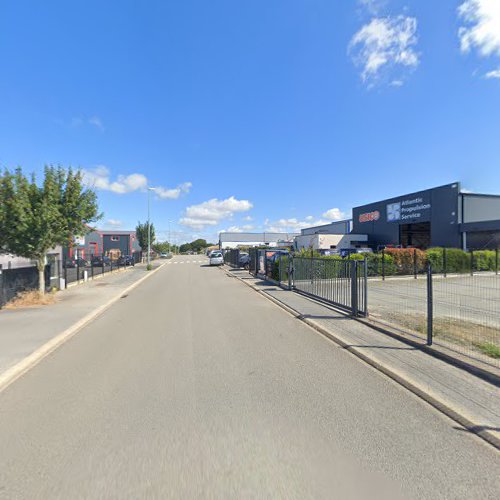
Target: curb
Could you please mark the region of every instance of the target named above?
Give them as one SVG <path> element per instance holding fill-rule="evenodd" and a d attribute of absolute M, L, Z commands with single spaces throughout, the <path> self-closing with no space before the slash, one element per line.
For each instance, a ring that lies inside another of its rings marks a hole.
<path fill-rule="evenodd" d="M 128 293 L 154 274 L 166 264 L 163 263 L 153 270 L 120 292 L 114 297 L 107 302 L 85 316 L 61 333 L 57 335 L 13 366 L 9 368 L 0 375 L 0 394 L 11 384 L 27 372 L 47 356 L 58 348 L 84 327 L 99 316 L 122 297 L 123 295 Z"/>
<path fill-rule="evenodd" d="M 231 273 L 231 277 L 234 277 L 290 314 L 340 346 L 407 389 L 439 411 L 455 421 L 470 432 L 481 438 L 500 451 L 500 438 L 488 430 L 483 428 L 472 421 L 461 412 L 444 403 L 427 389 L 419 386 L 407 379 L 404 375 L 373 359 L 354 347 L 347 343 L 341 338 L 337 336 L 314 321 L 304 317 L 299 312 L 285 304 L 237 276 Z M 229 275 L 229 271 L 223 270 Z"/>

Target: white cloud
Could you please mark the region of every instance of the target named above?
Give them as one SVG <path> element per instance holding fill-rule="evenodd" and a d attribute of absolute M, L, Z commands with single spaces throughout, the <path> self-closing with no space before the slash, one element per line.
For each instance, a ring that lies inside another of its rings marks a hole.
<path fill-rule="evenodd" d="M 219 231 L 222 232 L 226 232 L 231 233 L 231 232 L 235 233 L 239 233 L 251 231 L 255 229 L 256 228 L 252 225 L 245 225 L 241 226 L 231 226 L 224 230 Z"/>
<path fill-rule="evenodd" d="M 102 121 L 99 117 L 95 116 L 93 116 L 88 119 L 88 123 L 91 125 L 92 125 L 101 131 L 101 132 L 104 131 L 104 127 Z"/>
<path fill-rule="evenodd" d="M 177 199 L 183 194 L 188 194 L 192 186 L 192 182 L 186 182 L 181 184 L 175 188 L 170 189 L 166 189 L 160 186 L 155 188 L 155 192 L 160 198 L 165 199 Z"/>
<path fill-rule="evenodd" d="M 249 211 L 254 206 L 249 200 L 239 200 L 232 196 L 224 200 L 220 200 L 216 198 L 207 201 L 197 205 L 193 205 L 186 208 L 184 216 L 180 220 L 180 224 L 196 229 L 202 229 L 207 226 L 214 226 L 223 220 L 232 217 L 234 213 Z"/>
<path fill-rule="evenodd" d="M 322 216 L 330 221 L 336 221 L 341 220 L 346 218 L 346 214 L 342 212 L 339 208 L 332 208 L 323 213 Z"/>
<path fill-rule="evenodd" d="M 374 15 L 378 14 L 380 12 L 387 2 L 387 0 L 358 0 L 358 2 L 369 14 Z"/>
<path fill-rule="evenodd" d="M 85 125 L 90 125 L 96 128 L 102 132 L 106 130 L 100 117 L 96 116 L 92 116 L 88 118 L 82 117 L 76 117 L 72 117 L 69 123 L 70 127 L 74 128 L 78 128 Z M 65 122 L 60 122 L 63 123 Z"/>
<path fill-rule="evenodd" d="M 253 221 L 253 217 L 252 217 L 248 215 L 249 216 L 246 216 L 242 219 L 245 221 L 249 221 L 247 222 Z"/>
<path fill-rule="evenodd" d="M 459 17 L 462 18 L 466 25 L 459 28 L 459 36 L 461 49 L 463 53 L 468 53 L 474 48 L 479 52 L 480 56 L 485 57 L 493 55 L 500 56 L 500 2 L 497 0 L 467 0 L 459 6 L 458 11 Z"/>
<path fill-rule="evenodd" d="M 118 228 L 122 226 L 122 221 L 115 219 L 108 219 L 106 222 L 107 225 L 113 227 Z"/>
<path fill-rule="evenodd" d="M 312 227 L 327 224 L 331 221 L 321 219 L 315 220 L 311 220 L 309 217 L 305 220 L 300 220 L 296 218 L 289 218 L 287 219 L 283 218 L 273 222 L 266 221 L 265 225 L 266 227 L 266 231 L 273 232 L 300 232 L 300 230 L 308 227 Z"/>
<path fill-rule="evenodd" d="M 485 78 L 488 79 L 500 79 L 500 68 L 498 68 L 498 69 L 490 71 L 485 74 Z"/>
<path fill-rule="evenodd" d="M 82 169 L 83 179 L 85 184 L 99 190 L 110 191 L 119 194 L 124 194 L 136 191 L 145 191 L 149 184 L 147 177 L 139 173 L 134 173 L 127 175 L 118 175 L 116 179 L 112 181 L 110 170 L 103 164 L 91 169 Z M 171 189 L 160 186 L 155 187 L 155 192 L 158 197 L 165 199 L 177 199 L 182 193 L 188 193 L 192 185 L 189 181 L 180 185 L 176 188 Z"/>
<path fill-rule="evenodd" d="M 373 18 L 369 23 L 364 25 L 353 37 L 349 45 L 349 51 L 356 66 L 361 67 L 361 79 L 370 87 L 381 81 L 388 79 L 392 81 L 402 81 L 402 77 L 399 73 L 403 70 L 411 70 L 417 67 L 419 63 L 419 55 L 415 49 L 417 42 L 417 18 L 400 15 L 395 17 Z M 392 73 L 397 73 L 398 77 L 394 78 Z"/>

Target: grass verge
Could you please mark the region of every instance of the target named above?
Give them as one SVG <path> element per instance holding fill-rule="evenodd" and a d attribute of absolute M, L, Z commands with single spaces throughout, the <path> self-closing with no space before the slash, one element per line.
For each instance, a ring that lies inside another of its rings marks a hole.
<path fill-rule="evenodd" d="M 33 290 L 29 291 L 18 293 L 16 297 L 5 305 L 4 309 L 15 309 L 48 305 L 55 303 L 56 301 L 55 293 L 50 292 L 43 295 L 37 290 Z"/>

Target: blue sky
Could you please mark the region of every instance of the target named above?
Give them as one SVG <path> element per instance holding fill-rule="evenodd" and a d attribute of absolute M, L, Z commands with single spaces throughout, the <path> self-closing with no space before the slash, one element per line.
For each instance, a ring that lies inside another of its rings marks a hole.
<path fill-rule="evenodd" d="M 160 188 L 151 199 L 152 220 L 164 239 L 169 226 L 180 242 L 200 235 L 213 240 L 220 229 L 291 230 L 350 214 L 353 206 L 458 180 L 471 191 L 500 193 L 500 4 L 499 0 L 183 0 L 114 1 L 18 0 L 0 3 L 0 166 L 12 168 L 20 164 L 28 171 L 39 171 L 48 163 L 82 168 L 97 190 L 104 217 L 100 226 L 132 228 L 147 217 L 146 185 Z"/>

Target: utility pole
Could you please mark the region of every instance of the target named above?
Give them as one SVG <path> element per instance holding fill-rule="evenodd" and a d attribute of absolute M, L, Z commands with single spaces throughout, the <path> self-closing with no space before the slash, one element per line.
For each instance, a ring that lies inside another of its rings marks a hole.
<path fill-rule="evenodd" d="M 155 189 L 156 188 L 148 187 L 148 246 L 147 263 L 148 267 L 150 266 L 150 262 L 151 242 L 151 230 L 150 211 L 150 191 L 154 191 Z"/>

